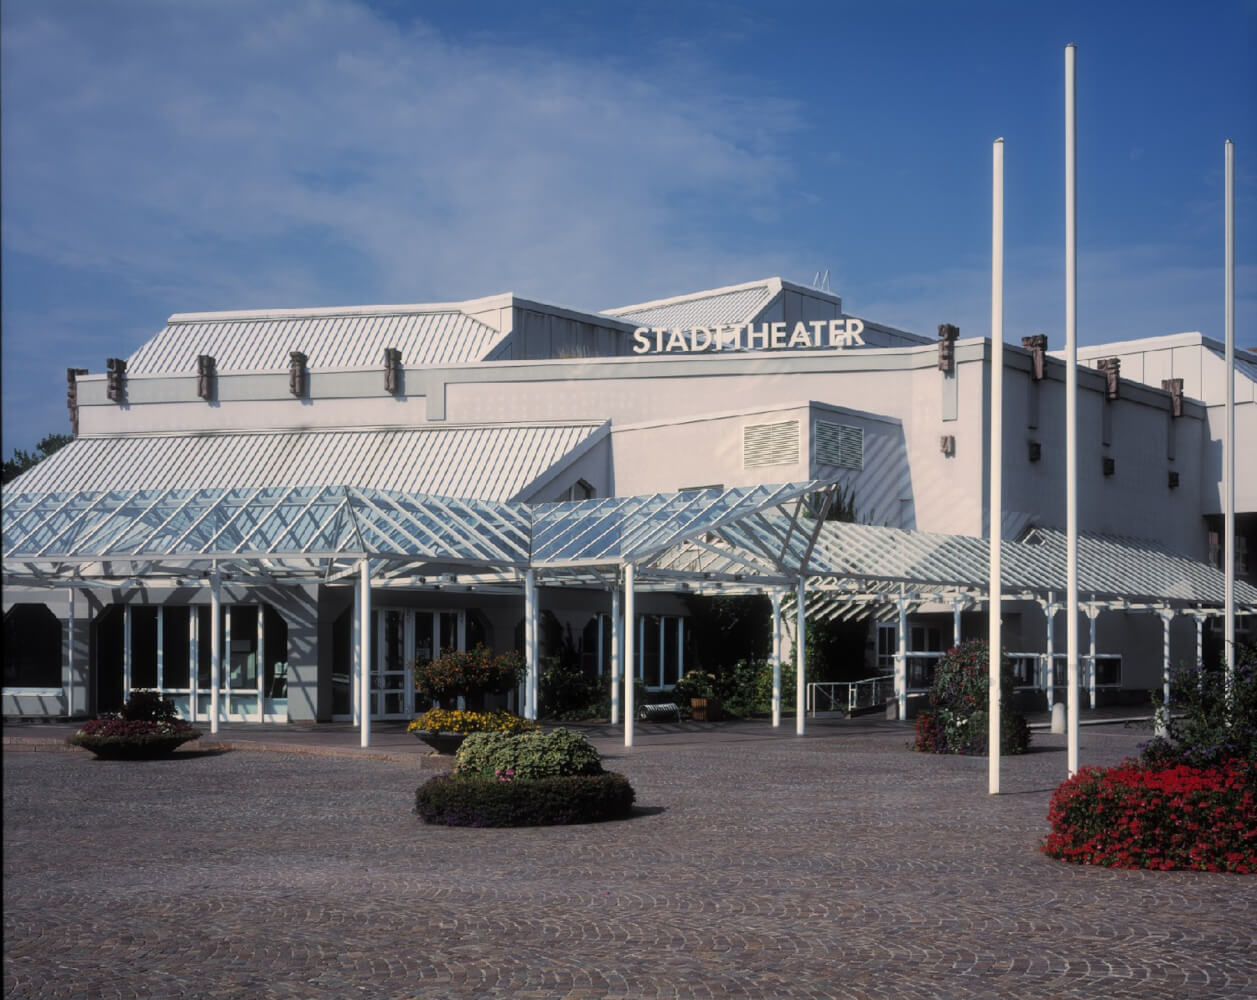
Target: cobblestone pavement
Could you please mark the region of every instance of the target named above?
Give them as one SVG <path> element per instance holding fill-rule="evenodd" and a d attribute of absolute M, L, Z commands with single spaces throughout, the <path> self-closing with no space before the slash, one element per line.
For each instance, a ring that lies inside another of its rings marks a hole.
<path fill-rule="evenodd" d="M 1036 732 L 1034 753 L 1004 761 L 1001 796 L 986 795 L 986 760 L 914 755 L 904 725 L 866 719 L 813 725 L 804 739 L 762 724 L 638 726 L 638 746 L 627 752 L 609 728 L 589 728 L 612 768 L 630 776 L 640 808 L 629 821 L 576 827 L 480 830 L 427 827 L 413 814 L 414 789 L 431 772 L 419 758 L 225 750 L 183 752 L 159 762 L 102 762 L 82 753 L 4 753 L 4 990 L 6 998 L 781 997 L 1149 998 L 1257 996 L 1257 877 L 1094 869 L 1053 862 L 1039 853 L 1049 795 L 1065 774 L 1064 738 Z M 1082 730 L 1080 760 L 1110 764 L 1133 752 L 1143 734 L 1103 725 Z"/>

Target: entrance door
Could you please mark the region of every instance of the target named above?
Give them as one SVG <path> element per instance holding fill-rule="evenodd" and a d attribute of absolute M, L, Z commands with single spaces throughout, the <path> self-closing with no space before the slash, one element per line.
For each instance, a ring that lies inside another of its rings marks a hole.
<path fill-rule="evenodd" d="M 429 662 L 446 649 L 465 649 L 465 612 L 381 608 L 371 613 L 374 631 L 371 710 L 372 718 L 389 719 L 409 718 L 416 712 L 424 711 L 430 706 L 416 703 L 412 666 Z"/>

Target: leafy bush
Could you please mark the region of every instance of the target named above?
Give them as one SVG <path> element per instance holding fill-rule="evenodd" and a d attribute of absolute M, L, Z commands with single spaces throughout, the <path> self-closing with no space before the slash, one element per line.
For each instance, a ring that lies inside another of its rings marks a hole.
<path fill-rule="evenodd" d="M 1257 647 L 1250 644 L 1238 648 L 1229 711 L 1227 703 L 1225 666 L 1210 669 L 1200 666 L 1176 670 L 1171 676 L 1171 703 L 1166 706 L 1161 689 L 1153 693 L 1159 726 L 1167 735 L 1154 738 L 1143 750 L 1142 759 L 1145 764 L 1165 766 L 1185 764 L 1201 767 L 1219 764 L 1232 759 L 1243 759 L 1257 765 Z"/>
<path fill-rule="evenodd" d="M 1252 761 L 1234 760 L 1219 766 L 1155 768 L 1129 761 L 1115 768 L 1085 767 L 1059 787 L 1052 797 L 1048 817 L 1052 830 L 1043 845 L 1044 854 L 1071 862 L 1125 868 L 1186 869 L 1242 873 L 1257 873 L 1257 768 Z"/>
<path fill-rule="evenodd" d="M 691 698 L 711 698 L 716 696 L 716 678 L 715 674 L 698 670 L 691 670 L 678 680 L 673 689 L 674 698 L 687 705 Z"/>
<path fill-rule="evenodd" d="M 497 654 L 479 643 L 474 649 L 467 651 L 444 649 L 436 659 L 413 666 L 417 693 L 425 700 L 443 703 L 461 697 L 474 701 L 482 700 L 485 696 L 505 693 L 516 686 L 523 675 L 524 661 L 518 652 L 510 651 Z"/>
<path fill-rule="evenodd" d="M 929 698 L 929 707 L 917 717 L 915 748 L 923 752 L 985 755 L 989 753 L 989 696 L 988 645 L 985 640 L 971 640 L 949 650 L 938 662 Z M 1023 754 L 1029 745 L 1030 733 L 1024 717 L 1013 710 L 1011 698 L 1015 683 L 1011 660 L 1002 656 L 1001 669 L 1001 719 L 1000 752 L 1006 754 Z"/>
<path fill-rule="evenodd" d="M 118 714 L 121 719 L 132 721 L 170 721 L 178 719 L 177 710 L 173 700 L 165 698 L 155 691 L 147 690 L 133 691 L 131 696 L 121 708 Z"/>
<path fill-rule="evenodd" d="M 772 709 L 772 663 L 766 659 L 741 659 L 720 674 L 717 681 L 717 692 L 721 699 L 724 710 L 731 715 L 738 717 L 746 717 L 769 714 Z M 792 667 L 782 663 L 782 691 L 783 711 L 793 704 L 794 683 Z"/>
<path fill-rule="evenodd" d="M 541 713 L 549 718 L 578 720 L 609 715 L 609 681 L 589 676 L 575 657 L 548 656 L 543 658 L 539 681 Z"/>
<path fill-rule="evenodd" d="M 492 732 L 512 734 L 540 729 L 538 724 L 502 709 L 486 712 L 433 708 L 412 720 L 407 728 L 408 732 L 424 731 L 429 732 L 463 733 Z"/>
<path fill-rule="evenodd" d="M 624 818 L 630 815 L 635 793 L 625 776 L 604 771 L 598 774 L 553 776 L 527 780 L 471 779 L 460 774 L 436 776 L 419 787 L 416 793 L 416 810 L 426 823 L 456 826 L 491 827 L 532 826 L 593 822 Z"/>
<path fill-rule="evenodd" d="M 512 735 L 497 733 L 473 733 L 466 738 L 457 753 L 457 770 L 460 775 L 487 778 L 509 770 L 518 780 L 533 780 L 537 778 L 597 774 L 602 772 L 599 754 L 584 735 L 564 728 L 558 728 L 546 733 L 534 732 Z"/>

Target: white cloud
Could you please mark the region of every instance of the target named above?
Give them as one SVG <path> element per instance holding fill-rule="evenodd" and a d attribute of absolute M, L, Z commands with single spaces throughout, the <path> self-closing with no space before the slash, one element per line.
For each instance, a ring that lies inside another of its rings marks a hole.
<path fill-rule="evenodd" d="M 730 98 L 712 89 L 670 90 L 630 67 L 535 51 L 450 43 L 422 27 L 404 31 L 350 2 L 293 5 L 116 4 L 118 23 L 77 7 L 23 8 L 5 24 L 6 247 L 80 269 L 97 269 L 163 299 L 165 289 L 204 297 L 180 308 L 262 304 L 224 298 L 231 291 L 259 300 L 309 284 L 372 299 L 451 298 L 506 288 L 597 305 L 622 299 L 626 269 L 645 290 L 674 291 L 679 271 L 706 283 L 712 270 L 742 273 L 758 258 L 715 232 L 684 230 L 676 216 L 729 211 L 768 220 L 791 167 L 774 151 L 779 137 L 798 126 L 793 106 L 776 99 Z M 346 281 L 318 260 L 324 247 L 338 263 L 348 258 L 357 277 Z M 313 280 L 293 282 L 294 268 Z"/>

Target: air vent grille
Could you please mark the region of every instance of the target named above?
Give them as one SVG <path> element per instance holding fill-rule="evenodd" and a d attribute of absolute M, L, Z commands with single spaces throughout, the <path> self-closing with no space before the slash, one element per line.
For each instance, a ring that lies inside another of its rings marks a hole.
<path fill-rule="evenodd" d="M 799 421 L 792 420 L 776 423 L 744 426 L 744 467 L 749 468 L 797 463 L 799 459 Z"/>
<path fill-rule="evenodd" d="M 817 420 L 815 427 L 815 458 L 818 463 L 843 468 L 859 470 L 863 468 L 863 428 Z"/>

